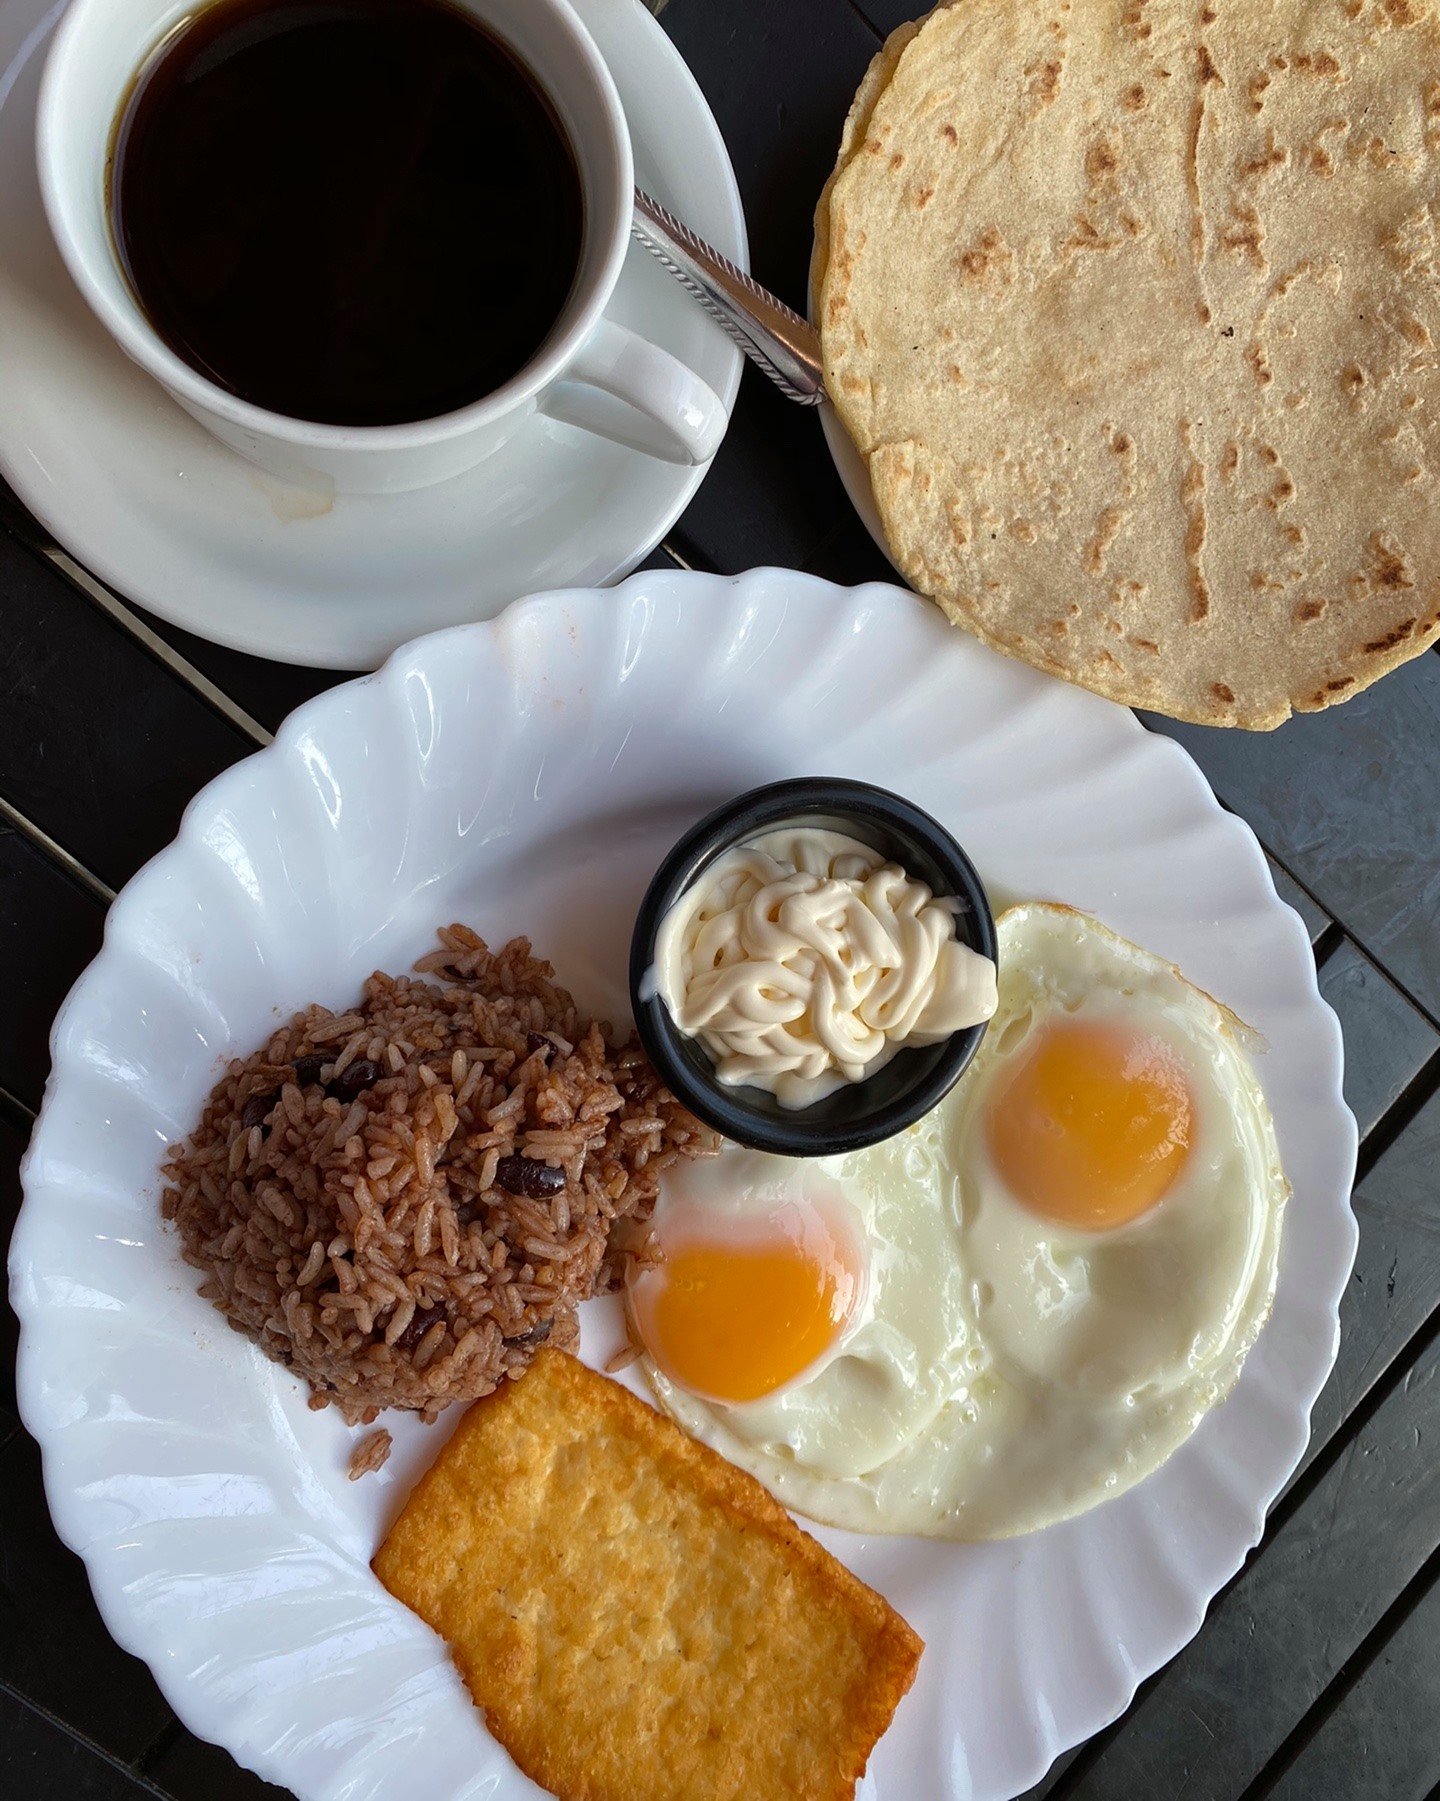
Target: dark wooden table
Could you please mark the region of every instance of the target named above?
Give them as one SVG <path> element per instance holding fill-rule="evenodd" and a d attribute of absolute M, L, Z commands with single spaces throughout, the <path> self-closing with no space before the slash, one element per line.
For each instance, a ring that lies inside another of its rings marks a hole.
<path fill-rule="evenodd" d="M 1268 849 L 1279 889 L 1308 922 L 1323 989 L 1344 1025 L 1348 1097 L 1360 1123 L 1359 1260 L 1344 1306 L 1340 1362 L 1317 1407 L 1308 1456 L 1272 1512 L 1265 1537 L 1186 1650 L 1144 1686 L 1125 1718 L 1058 1762 L 1034 1795 L 1101 1801 L 1129 1798 L 1436 1801 L 1440 1794 L 1440 956 L 1440 655 L 1430 652 L 1345 707 L 1263 737 L 1146 722 L 1177 737 Z M 0 562 L 4 711 L 0 748 L 0 1170 L 7 1220 L 19 1202 L 16 1170 L 44 1084 L 49 1019 L 97 946 L 111 895 L 174 834 L 183 805 L 201 784 L 261 743 L 296 703 L 340 678 L 222 651 L 153 620 L 79 570 L 0 485 Z M 277 1794 L 177 1723 L 144 1666 L 112 1645 L 94 1608 L 80 1561 L 61 1547 L 46 1515 L 37 1450 L 18 1423 L 12 1377 L 14 1320 L 5 1312 L 0 1422 L 0 1796 L 115 1801 L 144 1794 L 207 1801 Z M 910 13 L 913 0 L 661 0 L 656 9 L 705 90 L 726 137 L 746 202 L 756 274 L 797 303 L 803 298 L 812 209 L 855 84 L 883 34 Z M 762 563 L 791 564 L 846 582 L 890 575 L 850 511 L 811 416 L 781 401 L 748 370 L 725 447 L 660 560 L 727 572 Z"/>

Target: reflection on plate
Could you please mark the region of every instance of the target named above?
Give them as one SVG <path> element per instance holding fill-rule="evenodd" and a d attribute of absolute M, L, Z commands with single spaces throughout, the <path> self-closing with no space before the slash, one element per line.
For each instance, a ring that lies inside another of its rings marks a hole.
<path fill-rule="evenodd" d="M 148 1658 L 185 1723 L 302 1796 L 532 1794 L 480 1725 L 437 1639 L 379 1590 L 366 1567 L 397 1501 L 447 1431 L 400 1420 L 387 1466 L 361 1483 L 345 1479 L 352 1435 L 217 1320 L 158 1222 L 156 1169 L 166 1146 L 188 1131 L 226 1059 L 264 1041 L 301 1004 L 349 1005 L 370 970 L 408 968 L 441 918 L 475 921 L 495 943 L 522 928 L 551 956 L 582 1009 L 622 1021 L 629 930 L 649 876 L 680 832 L 714 804 L 761 781 L 821 768 L 901 789 L 966 844 L 997 901 L 1060 895 L 1181 968 L 1265 1036 L 1258 1070 L 1294 1191 L 1273 1315 L 1228 1401 L 1147 1481 L 1084 1516 L 1005 1544 L 960 1545 L 819 1531 L 823 1544 L 890 1601 L 928 1643 L 915 1685 L 872 1759 L 863 1794 L 1005 1797 L 1033 1782 L 1058 1750 L 1097 1729 L 1195 1629 L 1209 1598 L 1240 1562 L 1305 1443 L 1309 1410 L 1334 1356 L 1338 1297 L 1353 1256 L 1353 1124 L 1340 1099 L 1340 1033 L 1318 995 L 1305 931 L 1276 898 L 1254 837 L 1220 810 L 1186 756 L 1115 708 L 984 652 L 913 597 L 886 587 L 845 591 L 797 574 L 762 570 L 742 579 L 641 575 L 614 593 L 552 595 L 404 649 L 379 674 L 302 707 L 270 748 L 216 780 L 189 808 L 177 843 L 137 877 L 111 911 L 105 949 L 56 1021 L 54 1077 L 25 1172 L 27 1197 L 11 1260 L 22 1323 L 21 1409 L 45 1451 L 48 1494 L 62 1535 L 85 1555 L 105 1619 L 120 1642 Z M 586 1360 L 604 1364 L 621 1339 L 613 1302 L 582 1310 Z"/>

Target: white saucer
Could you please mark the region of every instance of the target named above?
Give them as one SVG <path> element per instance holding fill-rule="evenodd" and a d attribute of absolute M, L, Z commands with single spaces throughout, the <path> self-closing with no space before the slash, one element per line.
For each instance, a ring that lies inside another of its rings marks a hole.
<path fill-rule="evenodd" d="M 125 359 L 94 320 L 64 271 L 41 208 L 33 157 L 35 100 L 41 64 L 64 0 L 5 0 L 0 24 L 0 472 L 56 539 L 121 594 L 205 638 L 295 663 L 368 669 L 418 632 L 492 616 L 518 595 L 550 587 L 605 584 L 629 572 L 662 538 L 690 500 L 706 470 L 668 465 L 537 416 L 499 455 L 452 482 L 401 496 L 322 498 L 283 486 L 222 448 Z M 631 124 L 638 181 L 743 267 L 748 258 L 744 221 L 732 167 L 714 118 L 678 52 L 639 0 L 572 0 L 610 64 Z M 743 359 L 727 338 L 638 247 L 628 258 L 611 313 L 688 362 L 730 405 Z"/>

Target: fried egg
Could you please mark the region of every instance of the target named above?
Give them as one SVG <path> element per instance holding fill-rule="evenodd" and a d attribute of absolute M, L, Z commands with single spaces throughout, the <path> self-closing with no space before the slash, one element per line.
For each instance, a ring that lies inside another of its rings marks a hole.
<path fill-rule="evenodd" d="M 815 1367 L 849 1330 L 863 1307 L 868 1261 L 861 1253 L 860 1222 L 835 1185 L 804 1164 L 737 1150 L 718 1163 L 706 1161 L 677 1199 L 673 1192 L 655 1233 L 662 1263 L 641 1271 L 630 1284 L 631 1317 L 664 1376 L 697 1396 L 723 1404 L 747 1403 L 769 1396 Z"/>
<path fill-rule="evenodd" d="M 999 1007 L 978 1056 L 956 1090 L 909 1132 L 862 1152 L 805 1163 L 737 1149 L 668 1175 L 655 1223 L 661 1261 L 631 1288 L 631 1311 L 657 1398 L 685 1428 L 761 1479 L 789 1507 L 847 1529 L 973 1539 L 1011 1536 L 1069 1517 L 1127 1489 L 1165 1461 L 1230 1389 L 1271 1307 L 1286 1189 L 1273 1127 L 1240 1021 L 1164 961 L 1069 908 L 1033 902 L 1001 916 Z"/>

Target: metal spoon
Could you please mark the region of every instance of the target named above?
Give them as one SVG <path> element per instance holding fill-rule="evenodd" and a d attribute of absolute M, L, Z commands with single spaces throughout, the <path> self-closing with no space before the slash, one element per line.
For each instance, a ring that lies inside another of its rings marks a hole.
<path fill-rule="evenodd" d="M 803 318 L 762 287 L 637 187 L 635 191 L 632 233 L 670 274 L 691 294 L 787 397 L 803 405 L 817 405 L 826 398 L 818 332 Z"/>

